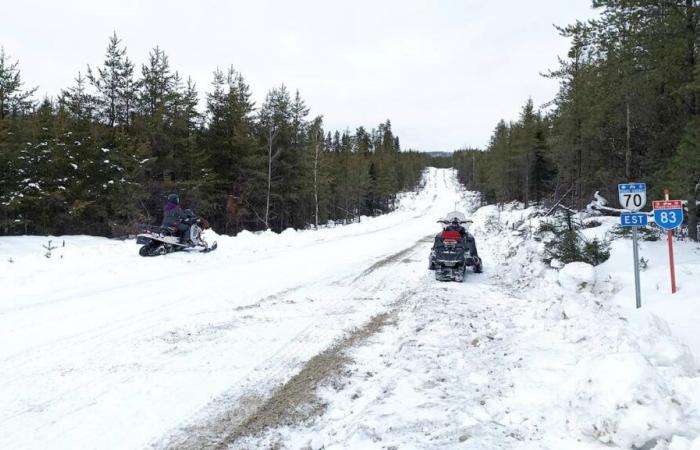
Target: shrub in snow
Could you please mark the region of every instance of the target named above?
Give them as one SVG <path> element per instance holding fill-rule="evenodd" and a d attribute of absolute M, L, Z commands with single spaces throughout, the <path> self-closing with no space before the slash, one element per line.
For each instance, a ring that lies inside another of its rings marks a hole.
<path fill-rule="evenodd" d="M 46 250 L 46 253 L 43 255 L 47 258 L 51 258 L 52 254 L 52 251 L 58 248 L 57 246 L 53 246 L 52 244 L 52 240 L 49 240 L 47 245 L 43 245 L 42 243 L 42 247 Z"/>
<path fill-rule="evenodd" d="M 577 368 L 577 378 L 572 381 L 573 389 L 570 401 L 571 409 L 569 423 L 582 433 L 606 444 L 611 444 L 626 448 L 639 448 L 659 439 L 669 438 L 685 429 L 685 417 L 677 401 L 657 371 L 641 353 L 618 353 L 604 355 L 580 362 Z"/>
<path fill-rule="evenodd" d="M 589 264 L 582 262 L 573 262 L 565 265 L 559 272 L 558 282 L 565 290 L 573 292 L 584 291 L 588 291 L 592 290 L 596 280 L 594 267 Z"/>
<path fill-rule="evenodd" d="M 562 261 L 564 264 L 583 260 L 582 252 L 579 245 L 580 238 L 576 232 L 572 230 L 573 231 L 566 231 L 561 234 L 558 239 L 551 241 L 547 249 L 551 255 Z"/>
<path fill-rule="evenodd" d="M 605 262 L 610 256 L 610 247 L 608 243 L 599 241 L 596 237 L 592 241 L 584 241 L 582 251 L 583 260 L 595 266 Z"/>
<path fill-rule="evenodd" d="M 565 264 L 578 261 L 585 262 L 592 265 L 598 265 L 607 260 L 610 256 L 610 249 L 608 241 L 601 241 L 596 238 L 588 240 L 577 230 L 582 226 L 573 222 L 569 216 L 565 220 L 559 223 L 555 222 L 546 222 L 541 224 L 536 234 L 545 244 L 545 250 L 543 260 L 548 263 L 555 259 Z"/>

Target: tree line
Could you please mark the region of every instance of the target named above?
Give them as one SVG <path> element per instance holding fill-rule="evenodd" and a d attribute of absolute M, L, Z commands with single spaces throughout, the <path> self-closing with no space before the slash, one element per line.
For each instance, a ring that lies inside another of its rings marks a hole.
<path fill-rule="evenodd" d="M 397 192 L 416 187 L 429 158 L 422 153 L 401 151 L 399 139 L 393 132 L 389 119 L 370 131 L 362 126 L 353 131 L 325 131 L 322 117 L 309 117 L 309 109 L 297 90 L 294 94 L 283 85 L 270 90 L 258 108 L 251 99 L 252 93 L 242 74 L 232 68 L 215 70 L 203 112 L 199 107 L 199 94 L 194 83 L 171 68 L 166 52 L 156 46 L 139 69 L 131 60 L 116 33 L 109 38 L 104 62 L 77 75 L 74 85 L 61 91 L 55 98 L 34 99 L 35 89 L 25 89 L 18 63 L 0 49 L 0 209 L 0 234 L 62 234 L 85 233 L 117 237 L 135 232 L 137 223 L 160 221 L 161 208 L 169 192 L 179 193 L 182 203 L 207 218 L 214 229 L 231 235 L 241 230 L 304 228 L 332 221 L 356 221 L 360 216 L 381 214 L 393 209 Z"/>
<path fill-rule="evenodd" d="M 544 75 L 559 81 L 559 92 L 552 101 L 537 111 L 531 99 L 526 102 L 518 119 L 510 122 L 499 121 L 485 151 L 466 150 L 455 153 L 452 162 L 459 170 L 461 179 L 473 189 L 482 191 L 487 201 L 555 202 L 563 198 L 570 207 L 581 207 L 590 202 L 596 190 L 611 201 L 617 198 L 617 183 L 633 181 L 647 182 L 650 199 L 663 199 L 663 189 L 670 189 L 672 198 L 681 198 L 687 201 L 689 235 L 697 241 L 698 196 L 700 184 L 700 65 L 698 54 L 700 39 L 698 3 L 694 0 L 594 0 L 591 5 L 600 12 L 599 18 L 559 28 L 561 35 L 572 42 L 567 56 L 559 60 L 559 67 Z"/>

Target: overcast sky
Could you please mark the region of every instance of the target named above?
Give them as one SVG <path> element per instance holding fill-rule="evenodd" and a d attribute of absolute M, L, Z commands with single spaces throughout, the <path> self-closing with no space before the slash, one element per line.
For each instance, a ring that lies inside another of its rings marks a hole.
<path fill-rule="evenodd" d="M 14 59 L 19 59 L 23 77 L 28 86 L 39 86 L 38 94 L 54 95 L 72 83 L 77 72 L 102 63 L 109 35 L 115 30 L 127 47 L 130 58 L 140 66 L 146 59 L 150 48 L 159 45 L 169 56 L 172 68 L 196 81 L 201 96 L 209 88 L 214 68 L 233 65 L 249 81 L 258 106 L 269 88 L 285 83 L 291 90 L 299 89 L 311 110 L 311 115 L 324 114 L 326 129 L 353 129 L 361 124 L 370 128 L 389 117 L 403 147 L 429 151 L 450 150 L 466 146 L 484 147 L 498 119 L 515 119 L 524 101 L 531 96 L 537 106 L 551 100 L 557 89 L 556 81 L 544 79 L 538 74 L 556 66 L 557 56 L 565 56 L 569 44 L 559 36 L 552 24 L 563 25 L 594 16 L 589 0 L 431 1 L 407 0 L 298 1 L 128 0 L 115 1 L 81 0 L 22 0 L 3 6 L 0 43 Z"/>

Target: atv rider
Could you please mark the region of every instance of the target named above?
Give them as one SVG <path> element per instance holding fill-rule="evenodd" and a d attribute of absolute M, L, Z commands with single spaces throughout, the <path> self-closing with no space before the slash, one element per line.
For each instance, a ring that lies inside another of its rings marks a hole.
<path fill-rule="evenodd" d="M 188 242 L 190 225 L 182 221 L 189 216 L 181 209 L 179 197 L 175 192 L 168 195 L 167 202 L 163 208 L 163 218 L 162 227 L 164 227 L 175 230 L 176 236 L 179 236 L 181 242 Z"/>

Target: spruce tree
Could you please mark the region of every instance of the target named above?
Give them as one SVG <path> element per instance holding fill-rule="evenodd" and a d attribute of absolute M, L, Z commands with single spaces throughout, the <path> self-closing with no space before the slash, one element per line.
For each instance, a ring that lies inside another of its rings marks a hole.
<path fill-rule="evenodd" d="M 87 77 L 90 82 L 97 92 L 96 103 L 98 119 L 110 127 L 128 125 L 133 101 L 134 86 L 133 75 L 134 65 L 126 55 L 126 47 L 120 47 L 121 41 L 117 36 L 115 32 L 109 39 L 104 62 L 102 67 L 98 67 L 96 72 L 88 65 Z"/>
<path fill-rule="evenodd" d="M 34 103 L 31 98 L 37 88 L 26 90 L 22 89 L 23 84 L 20 71 L 18 67 L 19 61 L 11 62 L 9 57 L 6 53 L 4 47 L 0 47 L 0 120 L 4 119 L 8 116 L 16 116 L 26 114 L 31 111 Z"/>

